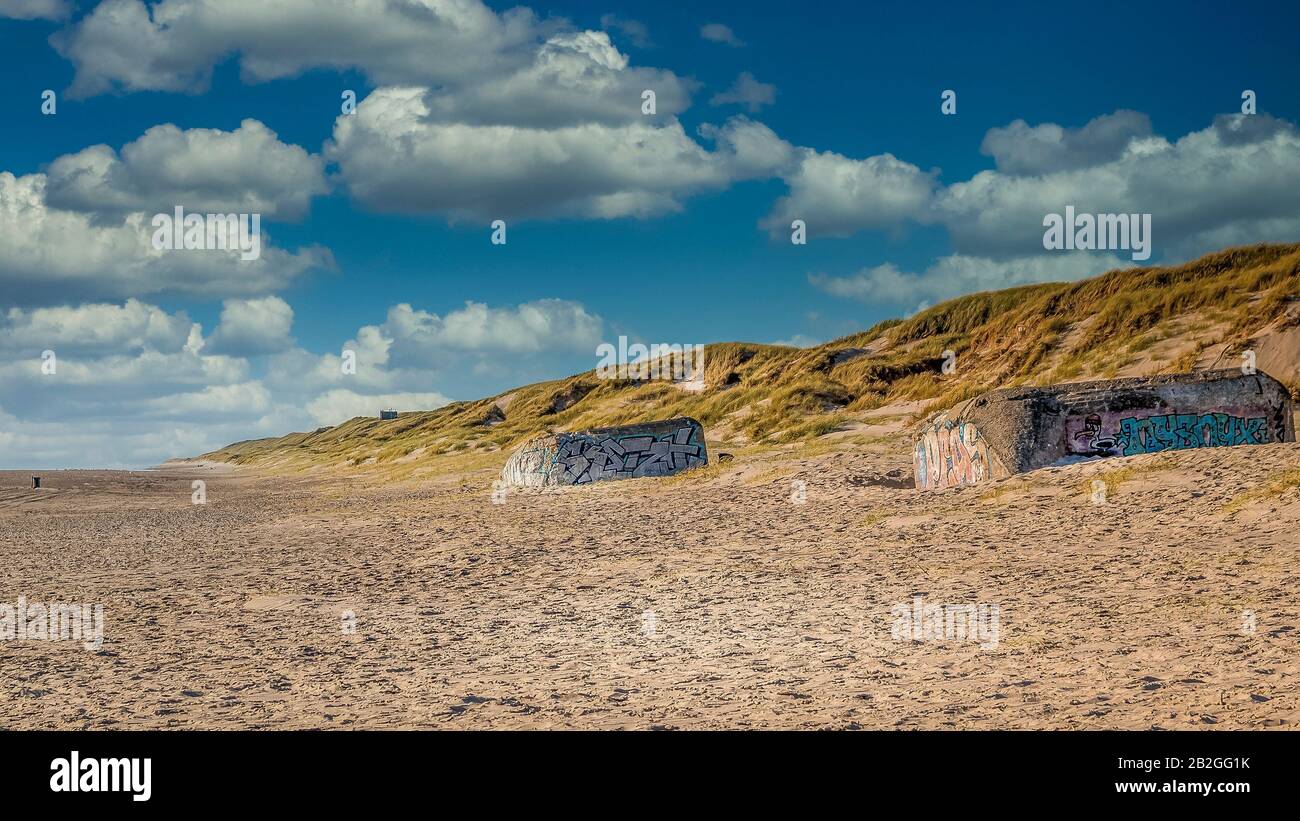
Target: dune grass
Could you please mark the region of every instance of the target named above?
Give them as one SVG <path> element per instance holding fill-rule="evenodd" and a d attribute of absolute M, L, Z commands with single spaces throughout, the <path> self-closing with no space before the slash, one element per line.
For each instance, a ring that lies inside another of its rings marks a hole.
<path fill-rule="evenodd" d="M 330 466 L 408 473 L 432 461 L 452 459 L 457 464 L 491 463 L 530 437 L 546 432 L 618 425 L 688 415 L 702 422 L 712 438 L 762 448 L 814 441 L 862 421 L 872 411 L 901 403 L 921 403 L 930 410 L 948 407 L 997 387 L 1110 377 L 1169 338 L 1187 334 L 1193 351 L 1174 362 L 1153 364 L 1151 368 L 1188 370 L 1208 345 L 1242 339 L 1282 314 L 1300 291 L 1300 244 L 1235 247 L 1180 266 L 1117 270 L 1080 282 L 1039 284 L 964 296 L 809 349 L 739 342 L 709 344 L 705 351 L 705 390 L 691 393 L 663 381 L 601 380 L 593 371 L 521 387 L 496 397 L 451 404 L 435 410 L 403 413 L 395 421 L 359 418 L 312 432 L 232 444 L 202 458 L 288 470 Z M 955 371 L 944 372 L 945 351 L 955 354 Z M 1209 321 L 1221 332 L 1205 338 Z"/>
<path fill-rule="evenodd" d="M 1292 469 L 1273 475 L 1262 485 L 1237 494 L 1225 507 L 1225 512 L 1232 513 L 1243 509 L 1251 504 L 1280 498 L 1289 491 L 1300 488 L 1300 469 Z"/>

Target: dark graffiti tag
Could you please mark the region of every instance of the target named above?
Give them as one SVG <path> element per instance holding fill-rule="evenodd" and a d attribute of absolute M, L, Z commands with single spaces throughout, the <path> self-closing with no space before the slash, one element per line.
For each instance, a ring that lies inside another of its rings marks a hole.
<path fill-rule="evenodd" d="M 680 428 L 670 434 L 660 437 L 648 434 L 596 438 L 585 434 L 561 436 L 555 458 L 564 468 L 562 484 L 581 484 L 604 479 L 638 478 L 652 476 L 664 476 L 706 463 L 697 437 L 698 428 L 691 426 Z"/>
<path fill-rule="evenodd" d="M 1266 443 L 1270 441 L 1270 432 L 1263 417 L 1243 418 L 1220 412 L 1201 414 L 1172 414 L 1142 418 L 1132 417 L 1121 419 L 1115 441 L 1121 455 L 1130 455 L 1170 450 Z"/>

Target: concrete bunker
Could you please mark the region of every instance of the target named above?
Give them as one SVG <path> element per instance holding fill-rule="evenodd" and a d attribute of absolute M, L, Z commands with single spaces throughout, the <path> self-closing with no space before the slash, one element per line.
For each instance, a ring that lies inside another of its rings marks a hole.
<path fill-rule="evenodd" d="M 1196 373 L 1000 389 L 961 403 L 930 418 L 916 439 L 913 455 L 916 487 L 922 490 L 971 484 L 1049 466 L 1063 465 L 1090 459 L 1182 449 L 1295 441 L 1291 399 L 1284 385 L 1262 372 L 1245 374 L 1235 369 Z"/>
<path fill-rule="evenodd" d="M 508 486 L 559 486 L 584 484 L 596 481 L 670 475 L 708 464 L 704 431 L 699 422 L 687 416 L 674 419 L 568 433 L 555 433 L 536 437 L 523 444 L 512 454 L 502 471 L 501 480 Z"/>

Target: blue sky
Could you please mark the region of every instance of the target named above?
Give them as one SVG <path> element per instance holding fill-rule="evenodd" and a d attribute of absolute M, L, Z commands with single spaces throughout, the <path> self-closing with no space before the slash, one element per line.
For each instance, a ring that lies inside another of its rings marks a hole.
<path fill-rule="evenodd" d="M 1 0 L 0 169 L 19 181 L 0 197 L 0 259 L 18 235 L 55 246 L 114 246 L 99 230 L 126 217 L 96 211 L 104 187 L 70 205 L 50 192 L 77 181 L 54 162 L 103 143 L 120 162 L 103 180 L 146 217 L 195 189 L 216 204 L 274 201 L 263 222 L 272 244 L 290 254 L 316 245 L 323 255 L 235 288 L 221 270 L 182 276 L 108 253 L 52 262 L 28 246 L 0 261 L 0 345 L 22 368 L 0 393 L 0 467 L 76 464 L 137 466 L 195 448 L 337 421 L 349 410 L 386 402 L 464 399 L 595 367 L 593 344 L 620 335 L 660 342 L 822 342 L 969 290 L 1088 275 L 1129 261 L 1126 254 L 1044 252 L 1037 220 L 1056 203 L 1101 211 L 1153 213 L 1153 261 L 1175 261 L 1236 242 L 1295 240 L 1299 101 L 1294 4 L 1090 3 L 1083 6 L 829 3 L 806 9 L 778 2 L 532 4 L 530 16 L 490 2 L 445 40 L 450 11 L 438 0 L 417 26 L 378 0 L 362 0 L 359 12 L 288 2 L 279 29 L 238 0 L 205 17 L 197 0 L 68 5 L 60 0 Z M 234 135 L 248 119 L 273 132 L 240 168 L 266 184 L 204 176 L 204 148 L 165 162 L 160 140 L 132 170 L 127 148 L 157 126 Z M 457 167 L 453 131 L 488 151 L 494 139 L 543 153 L 562 129 L 573 159 L 551 173 L 528 161 L 500 173 Z M 382 341 L 370 376 L 355 384 L 297 379 L 369 329 Z M 599 61 L 552 100 L 509 93 L 549 46 L 572 61 Z M 398 137 L 392 113 L 410 108 L 388 90 L 413 87 L 451 112 Z M 45 184 L 44 207 L 76 216 L 34 229 L 4 207 Z M 635 91 L 649 82 L 685 89 L 682 101 L 640 121 Z M 40 380 L 38 354 L 66 347 L 69 375 Z M 714 101 L 745 73 L 762 89 L 750 103 Z M 801 247 L 770 226 L 807 213 L 811 240 Z M 504 247 L 489 243 L 491 210 L 515 210 Z M 356 130 L 342 137 L 341 90 L 357 91 Z M 409 340 L 388 313 L 403 303 L 419 314 Z M 649 123 L 644 154 L 610 147 Z M 494 340 L 527 310 L 534 320 L 520 339 Z M 1255 91 L 1259 113 L 1242 127 L 1241 91 Z M 319 182 L 321 189 L 298 214 L 288 199 Z M 940 113 L 942 90 L 957 91 L 957 114 Z M 744 134 L 765 146 L 759 157 L 737 151 Z M 287 327 L 257 336 L 268 309 Z M 41 113 L 42 90 L 58 93 L 56 115 Z M 673 154 L 699 151 L 685 175 Z M 366 45 L 349 51 L 330 44 L 338 36 Z M 300 149 L 294 175 L 278 159 Z M 483 306 L 486 318 L 463 314 L 467 301 Z M 394 144 L 413 145 L 411 156 L 384 153 Z M 151 373 L 151 353 L 169 364 Z M 498 91 L 504 102 L 477 112 Z"/>

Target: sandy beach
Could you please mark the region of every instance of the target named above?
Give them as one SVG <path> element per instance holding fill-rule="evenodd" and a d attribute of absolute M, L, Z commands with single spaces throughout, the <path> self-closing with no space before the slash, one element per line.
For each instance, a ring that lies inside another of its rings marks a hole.
<path fill-rule="evenodd" d="M 1300 444 L 1165 453 L 1045 470 L 990 484 L 927 494 L 913 490 L 906 446 L 844 443 L 836 450 L 793 450 L 749 456 L 670 480 L 645 479 L 492 498 L 493 471 L 385 483 L 376 478 L 275 477 L 215 465 L 174 465 L 148 472 L 42 472 L 43 489 L 31 490 L 31 472 L 0 472 L 0 601 L 67 601 L 103 604 L 105 637 L 98 651 L 72 641 L 0 641 L 0 727 L 91 729 L 196 728 L 1287 728 L 1300 721 L 1300 492 L 1240 496 L 1300 464 Z M 897 638 L 897 605 L 997 605 L 997 646 L 965 637 Z M 207 504 L 192 504 L 192 479 L 206 481 Z M 1098 476 L 1108 483 L 1104 504 L 1089 491 Z"/>

